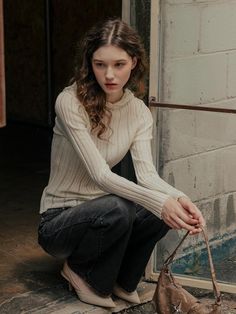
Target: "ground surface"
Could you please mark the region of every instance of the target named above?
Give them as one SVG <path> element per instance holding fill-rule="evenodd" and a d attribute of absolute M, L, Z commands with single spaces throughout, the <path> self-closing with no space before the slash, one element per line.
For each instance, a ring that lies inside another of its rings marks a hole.
<path fill-rule="evenodd" d="M 40 197 L 48 178 L 48 161 L 49 153 L 47 135 L 34 129 L 24 128 L 15 128 L 15 132 L 8 132 L 0 129 L 1 152 L 0 157 L 0 189 L 1 193 L 0 204 L 0 313 L 16 314 L 20 313 L 55 314 L 83 314 L 87 313 L 100 314 L 113 312 L 104 309 L 84 304 L 77 299 L 76 295 L 68 291 L 65 282 L 60 275 L 60 271 L 63 261 L 53 259 L 44 252 L 37 243 L 37 226 L 39 219 L 38 212 Z M 130 308 L 130 304 L 115 299 L 117 305 L 116 312 L 125 313 L 155 313 L 153 305 L 150 301 L 154 292 L 155 284 L 142 283 L 139 287 L 139 292 L 143 305 Z M 227 314 L 236 313 L 236 295 L 224 294 L 223 310 Z M 193 293 L 204 301 L 209 299 L 210 294 L 204 290 L 192 289 Z M 222 268 L 221 271 L 228 272 L 228 276 L 235 276 L 236 271 L 233 263 L 230 268 Z"/>

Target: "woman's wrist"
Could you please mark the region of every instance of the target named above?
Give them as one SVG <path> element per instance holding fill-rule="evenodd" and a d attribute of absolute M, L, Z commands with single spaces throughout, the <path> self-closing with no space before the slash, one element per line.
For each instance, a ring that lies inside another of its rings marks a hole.
<path fill-rule="evenodd" d="M 177 201 L 181 201 L 181 199 L 190 200 L 191 202 L 191 199 L 185 195 L 181 195 L 177 197 L 176 200 Z"/>

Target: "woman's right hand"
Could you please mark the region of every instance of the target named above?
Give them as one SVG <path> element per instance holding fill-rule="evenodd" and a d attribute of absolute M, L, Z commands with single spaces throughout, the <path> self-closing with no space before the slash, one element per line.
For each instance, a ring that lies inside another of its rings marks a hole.
<path fill-rule="evenodd" d="M 189 200 L 188 199 L 189 207 L 191 207 L 191 211 L 183 207 L 179 201 L 174 199 L 175 198 L 169 197 L 164 204 L 162 211 L 162 218 L 167 225 L 173 229 L 180 230 L 180 229 L 184 229 L 191 232 L 189 233 L 191 234 L 195 234 L 201 232 L 201 230 L 198 226 L 197 228 L 196 225 L 202 224 L 203 218 L 201 214 L 200 213 L 200 218 L 199 216 L 200 210 Z M 198 212 L 196 213 L 198 214 L 194 215 L 194 211 Z"/>

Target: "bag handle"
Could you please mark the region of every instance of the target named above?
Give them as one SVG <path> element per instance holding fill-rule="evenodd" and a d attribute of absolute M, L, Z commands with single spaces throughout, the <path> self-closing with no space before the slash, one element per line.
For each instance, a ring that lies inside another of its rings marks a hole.
<path fill-rule="evenodd" d="M 210 266 L 211 276 L 213 287 L 214 294 L 216 299 L 216 303 L 217 305 L 221 305 L 221 293 L 218 284 L 216 280 L 216 276 L 212 258 L 211 251 L 210 249 L 208 236 L 206 231 L 204 227 L 203 226 L 199 226 L 202 230 L 203 236 L 206 244 L 208 255 L 209 264 Z M 164 267 L 166 267 L 173 262 L 173 260 L 177 252 L 177 251 L 184 241 L 188 235 L 189 233 L 189 231 L 188 230 L 177 246 L 170 256 L 166 259 L 164 263 Z"/>

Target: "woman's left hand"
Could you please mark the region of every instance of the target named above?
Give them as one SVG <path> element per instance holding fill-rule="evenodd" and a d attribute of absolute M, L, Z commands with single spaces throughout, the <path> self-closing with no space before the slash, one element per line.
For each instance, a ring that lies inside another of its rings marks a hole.
<path fill-rule="evenodd" d="M 190 231 L 190 234 L 196 234 L 201 232 L 202 231 L 200 226 L 204 226 L 203 227 L 206 225 L 205 220 L 202 215 L 201 211 L 199 210 L 195 204 L 193 204 L 191 200 L 186 197 L 183 196 L 183 197 L 178 198 L 178 201 L 181 205 L 186 211 L 190 217 L 195 219 L 199 222 L 195 229 L 192 231 Z"/>

